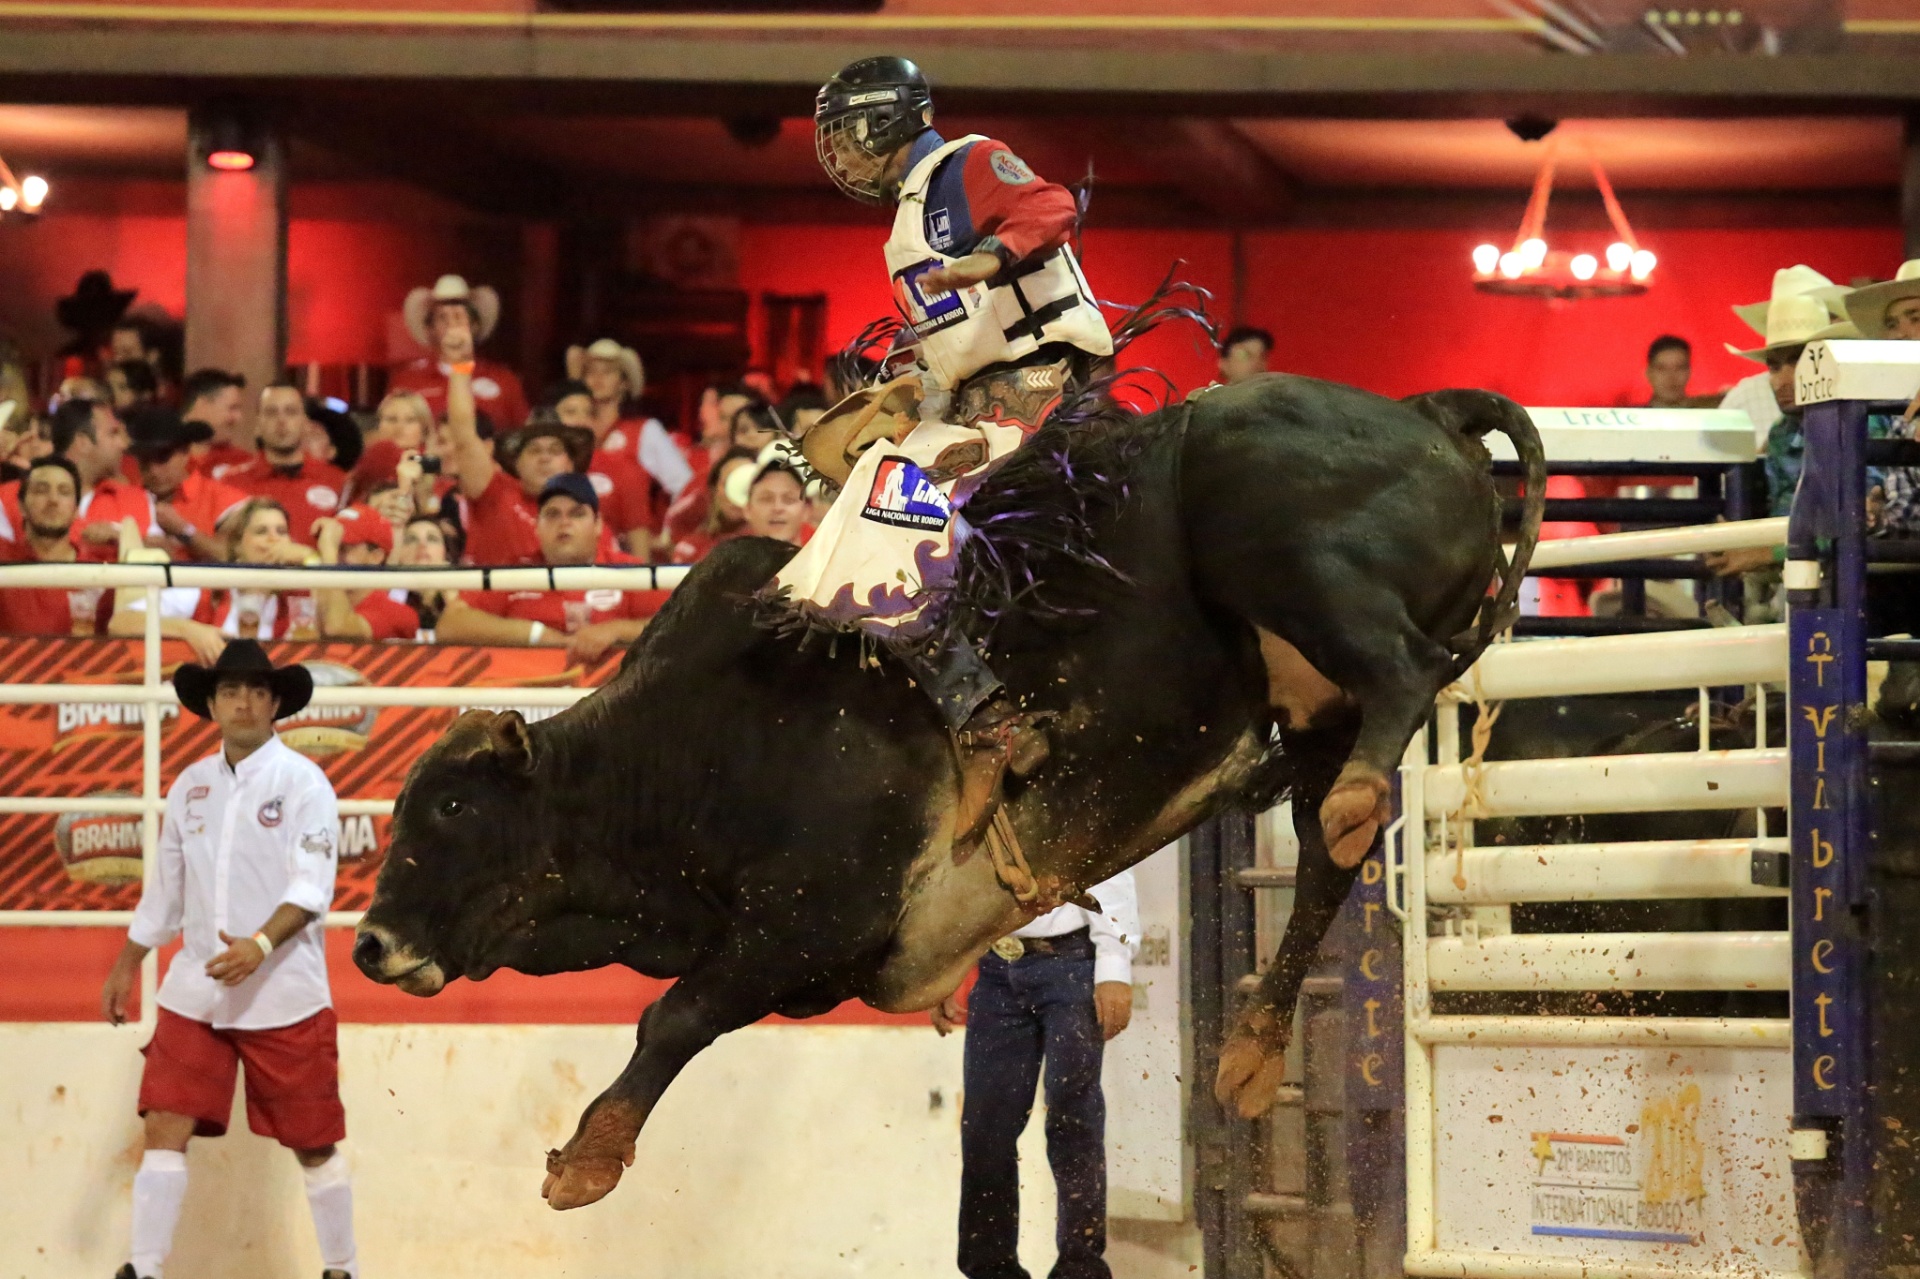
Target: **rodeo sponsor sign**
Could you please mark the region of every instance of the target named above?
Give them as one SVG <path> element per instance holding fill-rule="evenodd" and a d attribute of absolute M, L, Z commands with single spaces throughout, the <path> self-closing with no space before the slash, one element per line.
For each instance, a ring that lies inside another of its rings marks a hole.
<path fill-rule="evenodd" d="M 0 909 L 128 909 L 138 900 L 143 820 L 136 814 L 82 811 L 71 814 L 0 814 Z M 0 705 L 0 796 L 138 798 L 141 788 L 145 706 L 136 703 L 76 701 L 57 705 Z M 302 662 L 320 689 L 417 686 L 471 688 L 475 705 L 512 706 L 515 688 L 592 686 L 617 669 L 618 653 L 590 670 L 568 667 L 561 649 L 499 649 L 403 644 L 282 643 L 268 646 L 276 663 Z M 312 705 L 277 725 L 284 742 L 322 765 L 342 800 L 392 799 L 414 760 L 441 734 L 461 708 L 378 707 L 350 702 Z M 141 643 L 120 639 L 0 638 L 0 682 L 137 687 L 143 666 Z M 386 842 L 388 818 L 357 814 L 341 818 L 336 909 L 364 908 Z M 161 737 L 162 793 L 184 767 L 218 749 L 217 729 L 169 703 L 157 708 Z M 169 641 L 162 654 L 165 673 L 193 657 L 184 645 Z M 556 713 L 553 708 L 527 709 L 529 720 Z"/>
<path fill-rule="evenodd" d="M 1794 1273 L 1803 1267 L 1788 1140 L 1792 1102 L 1790 1054 L 1779 1047 L 1677 1047 L 1654 1043 L 1621 1047 L 1443 1044 L 1433 1054 L 1436 1253 L 1573 1259 L 1595 1268 L 1658 1267 L 1695 1272 Z"/>

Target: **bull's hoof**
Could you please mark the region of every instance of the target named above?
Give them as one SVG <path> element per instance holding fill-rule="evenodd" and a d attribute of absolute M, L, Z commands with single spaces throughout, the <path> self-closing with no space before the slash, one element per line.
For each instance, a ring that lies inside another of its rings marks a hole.
<path fill-rule="evenodd" d="M 1288 1031 L 1271 1013 L 1261 1010 L 1246 1015 L 1222 1048 L 1214 1088 L 1216 1100 L 1224 1107 L 1231 1107 L 1244 1119 L 1258 1118 L 1271 1108 L 1283 1083 Z"/>
<path fill-rule="evenodd" d="M 565 1210 L 593 1203 L 606 1196 L 618 1183 L 625 1165 L 617 1158 L 601 1158 L 564 1162 L 558 1151 L 548 1154 L 548 1172 L 542 1188 L 542 1196 L 554 1210 Z"/>
<path fill-rule="evenodd" d="M 1371 848 L 1381 826 L 1390 820 L 1390 785 L 1384 777 L 1363 766 L 1349 765 L 1323 802 L 1320 813 L 1325 842 L 1334 864 L 1346 870 L 1358 865 Z"/>
<path fill-rule="evenodd" d="M 547 1156 L 547 1174 L 541 1193 L 552 1209 L 565 1210 L 591 1204 L 606 1196 L 618 1184 L 624 1168 L 631 1165 L 635 1156 L 635 1141 L 645 1117 L 623 1102 L 602 1100 L 596 1102 L 583 1117 L 577 1132 L 562 1151 L 550 1151 Z"/>

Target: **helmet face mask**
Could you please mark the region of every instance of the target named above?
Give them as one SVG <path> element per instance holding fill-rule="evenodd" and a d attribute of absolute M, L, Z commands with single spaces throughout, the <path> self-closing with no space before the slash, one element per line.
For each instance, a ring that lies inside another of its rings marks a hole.
<path fill-rule="evenodd" d="M 930 92 L 917 67 L 903 58 L 868 58 L 843 69 L 818 92 L 815 116 L 816 154 L 823 168 L 841 191 L 864 203 L 879 204 L 885 200 L 885 175 L 889 159 L 929 127 L 932 111 Z"/>

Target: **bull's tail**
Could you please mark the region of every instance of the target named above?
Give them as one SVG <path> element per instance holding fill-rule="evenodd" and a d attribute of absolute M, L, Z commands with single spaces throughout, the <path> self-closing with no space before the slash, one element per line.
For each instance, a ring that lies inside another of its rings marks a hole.
<path fill-rule="evenodd" d="M 1518 615 L 1517 596 L 1536 544 L 1545 510 L 1547 473 L 1545 454 L 1538 432 L 1524 409 L 1508 397 L 1487 391 L 1452 389 L 1411 397 L 1405 402 L 1430 419 L 1468 439 L 1476 440 L 1494 430 L 1509 438 L 1522 465 L 1525 484 L 1521 525 L 1509 558 L 1498 548 L 1496 524 L 1496 558 L 1502 561 L 1499 589 L 1481 603 L 1475 624 L 1447 641 L 1454 655 L 1456 677 L 1473 664 L 1497 634 L 1511 625 Z"/>

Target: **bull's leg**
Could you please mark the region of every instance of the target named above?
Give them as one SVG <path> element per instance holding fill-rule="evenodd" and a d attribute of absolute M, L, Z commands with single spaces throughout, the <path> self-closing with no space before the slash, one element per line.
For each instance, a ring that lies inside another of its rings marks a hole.
<path fill-rule="evenodd" d="M 553 1209 L 567 1209 L 593 1203 L 611 1191 L 634 1158 L 636 1138 L 654 1106 L 684 1065 L 721 1035 L 750 1024 L 773 1012 L 794 989 L 792 967 L 771 951 L 757 949 L 749 954 L 730 949 L 678 980 L 643 1016 L 639 1024 L 637 1049 L 617 1079 L 589 1105 L 565 1149 L 548 1154 L 548 1173 L 541 1193 Z"/>
<path fill-rule="evenodd" d="M 1341 867 L 1329 855 L 1318 811 L 1350 751 L 1355 727 L 1349 722 L 1313 732 L 1282 734 L 1282 755 L 1293 759 L 1298 772 L 1291 791 L 1293 820 L 1300 847 L 1294 907 L 1275 956 L 1256 991 L 1243 1006 L 1219 1058 L 1214 1095 L 1222 1106 L 1233 1106 L 1245 1118 L 1257 1117 L 1271 1106 L 1280 1086 L 1301 983 L 1317 957 L 1321 941 L 1344 903 L 1358 866 Z"/>

